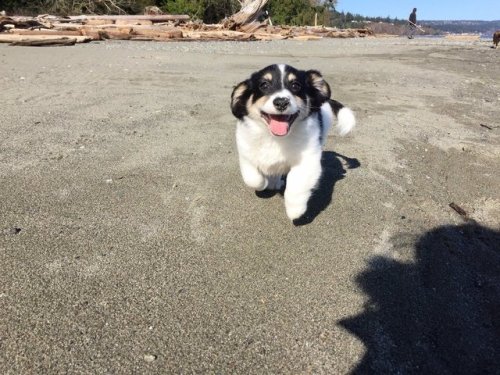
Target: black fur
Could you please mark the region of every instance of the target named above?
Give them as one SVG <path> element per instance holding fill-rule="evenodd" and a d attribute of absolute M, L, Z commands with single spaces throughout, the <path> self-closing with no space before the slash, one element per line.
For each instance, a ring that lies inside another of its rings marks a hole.
<path fill-rule="evenodd" d="M 343 104 L 335 100 L 331 99 L 329 99 L 329 103 L 336 117 L 337 115 L 338 117 L 338 113 L 344 106 Z"/>
<path fill-rule="evenodd" d="M 247 115 L 248 113 L 246 106 L 246 104 L 250 97 L 252 92 L 252 85 L 250 80 L 246 80 L 235 87 L 232 93 L 231 98 L 231 109 L 234 116 L 240 119 Z M 238 90 L 242 90 L 241 94 L 236 98 L 235 96 Z"/>
<path fill-rule="evenodd" d="M 311 99 L 311 112 L 319 111 L 321 105 L 325 103 L 330 98 L 331 94 L 330 88 L 328 84 L 321 75 L 321 73 L 315 70 L 310 70 L 306 72 L 307 78 L 307 87 L 309 91 L 308 94 Z"/>
<path fill-rule="evenodd" d="M 320 130 L 319 135 L 319 143 L 322 144 L 323 139 L 323 135 L 324 123 L 322 113 L 323 112 L 319 111 L 317 113 L 319 126 Z"/>
<path fill-rule="evenodd" d="M 270 95 L 274 92 L 282 89 L 281 80 L 281 73 L 277 65 L 271 65 L 255 73 L 253 73 L 250 79 L 254 88 L 253 95 L 253 102 L 266 95 Z M 269 73 L 272 77 L 272 80 L 269 81 L 263 78 Z M 264 84 L 266 84 L 267 88 L 263 88 Z"/>

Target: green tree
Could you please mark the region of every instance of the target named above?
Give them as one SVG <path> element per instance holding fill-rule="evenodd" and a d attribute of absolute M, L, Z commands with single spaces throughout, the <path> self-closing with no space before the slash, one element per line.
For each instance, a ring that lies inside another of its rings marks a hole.
<path fill-rule="evenodd" d="M 216 23 L 236 12 L 240 9 L 240 3 L 236 0 L 157 0 L 156 3 L 164 12 L 171 14 L 187 14 L 192 17 L 190 18 L 202 20 L 206 23 Z"/>
<path fill-rule="evenodd" d="M 204 7 L 204 0 L 165 0 L 158 2 L 158 6 L 165 12 L 171 14 L 186 14 L 190 15 L 193 19 L 200 19 L 203 17 Z"/>
<path fill-rule="evenodd" d="M 272 20 L 274 24 L 291 25 L 313 25 L 316 13 L 318 16 L 318 21 L 321 22 L 328 21 L 329 23 L 330 17 L 329 12 L 336 2 L 332 1 L 302 0 L 270 0 L 268 3 L 268 9 Z"/>
<path fill-rule="evenodd" d="M 237 12 L 241 7 L 241 2 L 237 0 L 4 0 L 0 0 L 2 4 L 0 8 L 4 9 L 9 13 L 32 15 L 47 13 L 58 15 L 91 14 L 117 14 L 121 13 L 140 14 L 147 5 L 155 5 L 159 7 L 165 12 L 171 14 L 188 14 L 194 19 L 199 19 L 207 23 L 215 23 Z M 336 0 L 270 0 L 267 5 L 273 23 L 291 25 L 313 25 L 316 16 L 320 24 L 329 25 L 334 17 Z"/>
<path fill-rule="evenodd" d="M 1 7 L 10 13 L 32 15 L 47 13 L 58 15 L 93 14 L 115 14 L 126 13 L 133 14 L 142 13 L 144 7 L 155 3 L 155 0 L 5 0 Z"/>

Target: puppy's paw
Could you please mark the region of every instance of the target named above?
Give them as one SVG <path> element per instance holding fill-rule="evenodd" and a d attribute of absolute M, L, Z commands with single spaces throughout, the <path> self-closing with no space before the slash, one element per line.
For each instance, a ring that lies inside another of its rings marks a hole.
<path fill-rule="evenodd" d="M 289 219 L 293 221 L 303 216 L 307 209 L 307 201 L 306 203 L 286 202 L 285 205 L 287 215 Z"/>
<path fill-rule="evenodd" d="M 246 185 L 256 190 L 257 191 L 262 191 L 268 188 L 268 179 L 262 175 L 258 173 L 246 173 L 248 174 L 243 174 L 243 178 Z"/>

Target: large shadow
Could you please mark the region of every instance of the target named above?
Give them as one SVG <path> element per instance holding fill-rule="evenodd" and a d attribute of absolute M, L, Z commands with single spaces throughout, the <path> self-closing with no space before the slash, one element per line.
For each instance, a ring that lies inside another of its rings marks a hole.
<path fill-rule="evenodd" d="M 471 223 L 458 226 L 442 226 L 419 237 L 414 247 L 416 263 L 407 264 L 383 257 L 373 257 L 367 269 L 355 279 L 369 298 L 362 314 L 340 321 L 340 325 L 361 339 L 366 347 L 366 354 L 353 372 L 355 374 L 500 374 L 500 232 Z M 396 250 L 405 248 L 404 238 L 392 238 Z"/>
<path fill-rule="evenodd" d="M 306 213 L 300 218 L 294 221 L 294 225 L 300 226 L 311 223 L 322 211 L 326 209 L 331 202 L 335 184 L 340 180 L 344 178 L 347 172 L 346 169 L 352 169 L 358 168 L 361 165 L 357 158 L 351 158 L 332 151 L 323 151 L 321 162 L 322 168 L 322 175 L 317 187 L 314 191 L 308 203 L 308 207 Z M 346 168 L 344 170 L 344 164 Z"/>

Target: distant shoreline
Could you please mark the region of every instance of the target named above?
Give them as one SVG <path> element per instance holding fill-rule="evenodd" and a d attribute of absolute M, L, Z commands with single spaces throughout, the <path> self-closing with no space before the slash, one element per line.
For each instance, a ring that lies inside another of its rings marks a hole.
<path fill-rule="evenodd" d="M 444 33 L 446 34 L 434 35 L 418 35 L 414 37 L 421 38 L 434 38 L 438 39 L 443 38 L 476 38 L 483 40 L 488 40 L 492 39 L 493 35 L 491 32 L 491 34 L 481 33 Z"/>

